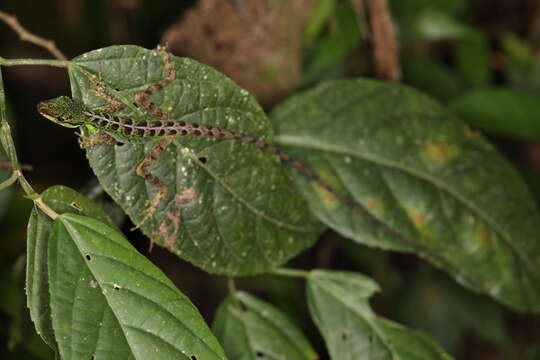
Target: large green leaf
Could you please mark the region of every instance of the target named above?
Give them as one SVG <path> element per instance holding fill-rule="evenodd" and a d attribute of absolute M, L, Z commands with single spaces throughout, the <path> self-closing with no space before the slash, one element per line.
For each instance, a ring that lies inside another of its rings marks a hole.
<path fill-rule="evenodd" d="M 55 220 L 48 244 L 48 268 L 51 316 L 55 337 L 63 359 L 124 359 L 225 359 L 223 351 L 195 307 L 158 268 L 137 252 L 121 234 L 98 220 L 74 214 L 66 213 Z"/>
<path fill-rule="evenodd" d="M 309 309 L 316 324 L 324 337 L 332 359 L 339 360 L 376 359 L 398 359 L 402 360 L 415 359 L 450 359 L 450 357 L 427 336 L 419 331 L 411 331 L 400 325 L 375 315 L 369 305 L 368 300 L 378 288 L 377 284 L 367 277 L 354 273 L 316 270 L 309 273 L 307 284 L 307 290 Z"/>
<path fill-rule="evenodd" d="M 540 140 L 540 105 L 537 95 L 521 91 L 501 88 L 499 89 L 486 89 L 473 91 L 464 94 L 460 97 L 453 100 L 450 104 L 450 108 L 464 120 L 473 126 L 492 133 L 525 139 L 526 140 Z"/>
<path fill-rule="evenodd" d="M 378 220 L 368 220 L 295 171 L 290 169 L 298 188 L 308 201 L 313 212 L 326 224 L 342 234 L 366 245 L 403 251 L 414 251 L 450 273 L 457 280 L 471 289 L 484 292 L 513 308 L 540 311 L 540 250 L 538 213 L 528 190 L 513 168 L 479 135 L 460 122 L 447 110 L 429 97 L 402 85 L 363 80 L 340 80 L 327 83 L 297 96 L 277 107 L 273 114 L 278 143 L 288 152 L 320 175 L 338 191 Z"/>
<path fill-rule="evenodd" d="M 141 230 L 155 242 L 181 257 L 210 272 L 233 274 L 246 274 L 260 272 L 284 262 L 313 243 L 321 226 L 311 217 L 302 200 L 291 185 L 277 157 L 246 144 L 228 140 L 177 138 L 150 168 L 151 172 L 163 180 L 169 187 L 168 198 L 160 204 L 153 217 L 144 223 Z M 226 77 L 209 67 L 188 59 L 174 57 L 174 64 L 177 74 L 175 81 L 151 98 L 174 119 L 211 125 L 249 134 L 271 142 L 272 132 L 269 120 L 252 97 Z M 166 76 L 162 56 L 157 52 L 133 46 L 116 46 L 86 53 L 73 60 L 76 65 L 70 68 L 73 96 L 91 107 L 103 104 L 103 100 L 88 90 L 96 85 L 90 81 L 90 73 L 107 82 L 114 96 L 130 105 L 122 111 L 126 114 L 145 113 L 132 105 L 135 94 Z M 155 196 L 157 189 L 135 174 L 135 169 L 152 146 L 151 142 L 113 146 L 94 146 L 87 153 L 91 166 L 105 189 L 130 217 L 135 224 L 142 220 L 141 212 L 148 206 L 147 201 Z"/>
<path fill-rule="evenodd" d="M 294 360 L 314 360 L 319 358 L 305 337 L 294 323 L 280 310 L 269 304 L 242 292 L 238 292 L 226 299 L 219 307 L 213 327 L 214 332 L 224 346 L 226 353 L 230 359 L 241 360 L 283 359 Z"/>

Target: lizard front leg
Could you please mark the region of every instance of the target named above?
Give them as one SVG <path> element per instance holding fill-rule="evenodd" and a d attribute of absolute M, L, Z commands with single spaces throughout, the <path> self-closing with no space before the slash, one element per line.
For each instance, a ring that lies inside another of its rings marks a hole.
<path fill-rule="evenodd" d="M 117 145 L 118 142 L 111 136 L 104 132 L 100 132 L 96 137 L 92 137 L 84 135 L 80 133 L 76 133 L 78 136 L 78 142 L 81 149 L 88 149 L 98 145 L 108 145 L 112 146 Z"/>

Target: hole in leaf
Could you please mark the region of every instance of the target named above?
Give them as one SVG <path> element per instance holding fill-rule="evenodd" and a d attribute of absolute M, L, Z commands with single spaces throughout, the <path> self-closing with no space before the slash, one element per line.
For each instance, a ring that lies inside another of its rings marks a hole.
<path fill-rule="evenodd" d="M 197 360 L 196 356 L 193 355 L 189 358 L 192 360 Z"/>
<path fill-rule="evenodd" d="M 77 203 L 73 202 L 72 202 L 68 205 L 74 209 L 79 212 L 82 212 L 83 210 Z"/>
<path fill-rule="evenodd" d="M 91 256 L 89 254 L 85 254 L 87 255 L 85 256 L 87 260 L 91 261 L 89 260 L 91 260 Z"/>
<path fill-rule="evenodd" d="M 260 351 L 256 351 L 255 353 L 258 358 L 262 358 L 265 357 L 264 353 Z"/>
<path fill-rule="evenodd" d="M 114 290 L 120 290 L 121 288 L 119 285 L 115 284 L 113 286 Z"/>
<path fill-rule="evenodd" d="M 201 157 L 198 159 L 201 163 L 206 164 L 207 162 L 207 158 L 205 157 Z"/>

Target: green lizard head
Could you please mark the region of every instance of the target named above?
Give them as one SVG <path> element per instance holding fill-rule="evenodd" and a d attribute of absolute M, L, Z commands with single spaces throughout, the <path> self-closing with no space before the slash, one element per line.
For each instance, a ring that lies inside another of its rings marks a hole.
<path fill-rule="evenodd" d="M 81 103 L 77 102 L 69 97 L 63 96 L 41 102 L 36 106 L 39 113 L 46 118 L 58 124 L 66 127 L 75 128 L 86 123 L 86 118 L 84 114 L 84 107 Z"/>

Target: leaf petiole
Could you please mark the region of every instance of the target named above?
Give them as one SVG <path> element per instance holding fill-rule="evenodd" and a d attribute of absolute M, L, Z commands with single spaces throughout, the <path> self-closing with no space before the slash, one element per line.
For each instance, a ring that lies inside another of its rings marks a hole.
<path fill-rule="evenodd" d="M 275 268 L 270 271 L 271 274 L 283 276 L 294 277 L 304 278 L 304 279 L 308 277 L 309 273 L 308 271 L 302 270 L 283 268 Z"/>

